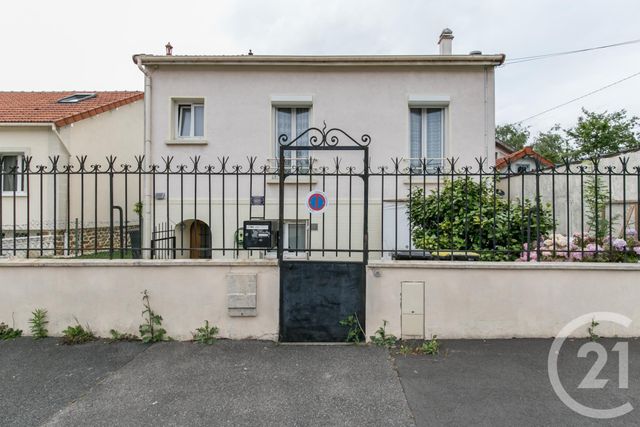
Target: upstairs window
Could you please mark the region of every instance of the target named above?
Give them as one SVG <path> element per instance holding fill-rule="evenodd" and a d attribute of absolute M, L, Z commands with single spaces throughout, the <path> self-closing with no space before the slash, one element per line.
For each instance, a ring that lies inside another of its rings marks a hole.
<path fill-rule="evenodd" d="M 3 193 L 12 193 L 24 191 L 24 182 L 23 178 L 24 164 L 23 156 L 20 154 L 0 154 L 0 188 Z"/>
<path fill-rule="evenodd" d="M 200 138 L 204 137 L 204 104 L 200 103 L 193 103 L 189 104 L 183 103 L 177 104 L 177 117 L 176 134 L 177 138 Z"/>
<path fill-rule="evenodd" d="M 281 108 L 277 107 L 275 117 L 276 122 L 275 127 L 276 132 L 275 139 L 275 149 L 276 157 L 279 157 L 280 137 L 283 134 L 287 136 L 287 143 L 298 137 L 309 128 L 309 120 L 310 108 Z M 301 173 L 307 173 L 309 169 L 309 150 L 285 150 L 285 170 L 296 170 Z M 295 146 L 309 146 L 309 135 L 306 134 L 296 141 Z"/>
<path fill-rule="evenodd" d="M 444 146 L 444 108 L 410 108 L 410 159 L 412 171 L 418 172 L 422 172 L 422 160 L 426 163 L 427 172 L 443 166 Z"/>

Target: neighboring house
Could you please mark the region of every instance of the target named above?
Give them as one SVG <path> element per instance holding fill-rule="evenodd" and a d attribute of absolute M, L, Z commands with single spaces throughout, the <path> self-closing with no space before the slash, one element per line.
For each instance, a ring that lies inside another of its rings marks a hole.
<path fill-rule="evenodd" d="M 145 75 L 146 133 L 145 137 L 146 157 L 149 162 L 162 165 L 165 158 L 174 158 L 174 164 L 187 163 L 190 157 L 200 156 L 200 165 L 217 164 L 220 157 L 229 156 L 231 164 L 245 164 L 248 156 L 257 156 L 257 165 L 267 164 L 275 170 L 278 153 L 278 135 L 285 134 L 291 139 L 309 127 L 338 127 L 357 137 L 367 133 L 372 139 L 369 149 L 372 169 L 392 165 L 392 158 L 402 158 L 401 169 L 416 165 L 424 158 L 430 167 L 446 166 L 445 158 L 457 157 L 459 166 L 475 166 L 477 157 L 483 157 L 491 167 L 495 158 L 495 123 L 494 68 L 504 62 L 503 54 L 488 55 L 475 52 L 468 54 L 452 54 L 452 32 L 445 29 L 439 39 L 440 53 L 435 55 L 305 56 L 240 55 L 234 56 L 173 56 L 169 44 L 166 55 L 134 55 L 133 60 Z M 195 208 L 189 202 L 179 210 L 177 196 L 181 191 L 176 179 L 168 186 L 159 180 L 155 184 L 155 208 L 164 215 L 180 240 L 197 244 L 204 240 L 215 248 L 223 245 L 218 218 L 212 220 L 216 225 L 208 224 L 205 188 L 201 183 Z M 287 205 L 284 235 L 289 248 L 305 248 L 317 228 L 307 220 L 294 220 L 297 215 L 294 206 Z M 266 182 L 264 216 L 277 219 L 278 183 L 276 176 Z M 238 191 L 239 213 L 232 201 L 228 205 L 234 220 L 249 219 L 249 187 L 243 182 Z M 288 157 L 284 166 L 307 172 L 310 164 L 309 153 L 301 150 Z M 147 239 L 152 227 L 159 226 L 161 219 L 152 220 L 150 187 L 146 187 L 145 220 Z M 314 170 L 331 163 L 335 153 L 312 154 Z M 211 195 L 214 215 L 220 212 L 221 194 L 217 183 Z M 362 166 L 353 157 L 343 152 L 341 167 Z M 380 242 L 381 224 L 371 224 L 370 241 Z M 370 210 L 384 202 L 372 196 L 380 190 L 371 185 Z M 354 216 L 361 197 L 355 189 L 351 199 Z M 168 189 L 171 194 L 168 208 L 161 206 Z M 225 234 L 225 247 L 234 237 L 233 231 Z M 286 237 L 298 234 L 304 230 L 303 241 Z M 406 197 L 408 185 L 403 183 L 402 200 Z M 304 146 L 310 142 L 306 137 L 298 142 Z M 198 256 L 184 251 L 181 256 Z M 310 186 L 307 180 L 304 187 L 307 192 Z"/>
<path fill-rule="evenodd" d="M 545 158 L 533 150 L 533 148 L 527 146 L 521 149 L 497 158 L 495 164 L 496 170 L 506 173 L 510 164 L 510 172 L 515 173 L 520 173 L 535 170 L 538 163 L 540 168 L 549 167 L 555 165 L 551 161 Z M 496 150 L 498 150 L 498 141 L 496 141 Z M 502 144 L 501 144 L 503 147 L 508 148 Z"/>
<path fill-rule="evenodd" d="M 44 245 L 53 249 L 53 229 L 57 237 L 56 246 L 60 249 L 69 245 L 78 246 L 73 240 L 76 221 L 82 221 L 84 246 L 92 247 L 95 237 L 109 221 L 108 197 L 104 196 L 105 180 L 102 174 L 98 180 L 100 197 L 90 190 L 96 184 L 90 175 L 83 178 L 84 198 L 80 193 L 80 176 L 64 174 L 66 164 L 72 164 L 77 172 L 78 157 L 87 156 L 85 169 L 91 170 L 91 165 L 98 164 L 104 169 L 107 163 L 106 156 L 118 156 L 117 165 L 134 162 L 134 156 L 143 152 L 143 93 L 135 91 L 83 92 L 66 91 L 62 92 L 0 92 L 0 156 L 2 172 L 0 176 L 1 197 L 0 214 L 1 247 L 3 254 L 12 254 L 14 248 L 19 249 L 26 247 L 27 234 L 39 242 L 29 247 L 39 246 L 40 235 L 47 236 Z M 50 172 L 56 158 L 58 173 L 55 178 Z M 123 192 L 115 191 L 115 202 L 121 203 Z M 39 165 L 47 166 L 42 177 L 37 173 Z M 68 198 L 68 185 L 72 186 L 72 196 Z M 25 169 L 30 158 L 29 174 Z"/>
<path fill-rule="evenodd" d="M 502 174 L 497 187 L 511 200 L 529 199 L 534 202 L 538 193 L 544 205 L 554 206 L 552 215 L 556 223 L 556 232 L 570 236 L 576 233 L 593 233 L 588 224 L 590 200 L 594 205 L 595 195 L 590 196 L 587 188 L 594 183 L 594 164 L 592 160 L 580 160 L 569 163 L 569 170 L 565 164 L 555 165 L 556 174 L 551 174 L 549 168 L 554 164 L 543 158 L 530 149 L 526 157 L 521 150 L 512 154 L 511 176 L 506 178 L 507 167 L 505 158 L 497 160 L 496 166 Z M 600 188 L 599 205 L 598 209 L 601 217 L 607 219 L 614 237 L 622 236 L 626 228 L 640 231 L 639 223 L 638 174 L 640 166 L 640 150 L 635 149 L 601 156 L 597 158 Z M 536 174 L 536 158 L 540 163 L 541 170 Z M 521 173 L 524 166 L 530 174 Z"/>
<path fill-rule="evenodd" d="M 496 161 L 499 158 L 505 157 L 513 153 L 514 153 L 515 150 L 497 138 L 496 137 L 495 144 L 495 157 Z"/>

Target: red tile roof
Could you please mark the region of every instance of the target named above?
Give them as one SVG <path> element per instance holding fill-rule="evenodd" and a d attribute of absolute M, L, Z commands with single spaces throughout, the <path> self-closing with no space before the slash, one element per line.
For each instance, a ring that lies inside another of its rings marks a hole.
<path fill-rule="evenodd" d="M 506 167 L 508 163 L 512 163 L 522 158 L 527 157 L 531 157 L 538 160 L 541 166 L 545 166 L 549 167 L 555 165 L 551 161 L 545 158 L 536 152 L 530 147 L 525 147 L 507 156 L 496 159 L 496 165 L 495 165 L 497 169 L 501 168 Z"/>
<path fill-rule="evenodd" d="M 105 91 L 101 92 L 83 91 L 65 91 L 63 92 L 0 92 L 0 123 L 53 123 L 57 126 L 64 126 L 142 99 L 145 93 L 137 91 Z M 76 103 L 57 103 L 59 99 L 78 93 L 96 93 L 95 97 Z"/>

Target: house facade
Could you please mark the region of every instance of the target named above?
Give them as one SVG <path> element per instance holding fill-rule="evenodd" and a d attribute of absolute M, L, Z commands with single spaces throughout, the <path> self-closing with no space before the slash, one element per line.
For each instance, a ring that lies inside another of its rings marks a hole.
<path fill-rule="evenodd" d="M 45 251 L 33 256 L 69 254 L 70 247 L 95 246 L 95 242 L 107 234 L 103 229 L 109 225 L 110 206 L 104 191 L 108 186 L 106 177 L 101 173 L 89 174 L 94 165 L 100 165 L 100 172 L 106 168 L 108 156 L 117 156 L 116 165 L 135 162 L 134 156 L 142 153 L 143 129 L 143 93 L 135 91 L 89 92 L 68 92 L 0 92 L 0 158 L 2 162 L 0 218 L 3 254 L 24 256 L 27 247 L 45 247 Z M 115 181 L 114 204 L 124 207 L 123 194 L 124 182 Z M 84 163 L 84 174 L 80 175 L 80 162 Z M 82 229 L 82 236 L 74 234 L 75 229 Z"/>
<path fill-rule="evenodd" d="M 247 158 L 255 158 L 255 164 L 276 171 L 280 134 L 290 141 L 309 128 L 338 127 L 353 136 L 371 135 L 368 151 L 370 168 L 393 167 L 393 158 L 405 169 L 426 161 L 429 166 L 446 166 L 445 158 L 456 157 L 459 165 L 475 165 L 478 157 L 492 163 L 495 158 L 495 123 L 494 68 L 503 62 L 505 55 L 452 54 L 452 32 L 445 29 L 439 39 L 440 54 L 415 56 L 271 56 L 259 55 L 219 56 L 173 56 L 169 45 L 166 55 L 134 55 L 133 60 L 145 75 L 145 101 L 146 105 L 145 154 L 149 164 L 163 164 L 170 158 L 175 167 L 197 157 L 200 165 L 217 165 L 228 156 L 229 165 L 242 164 L 247 171 Z M 210 196 L 202 182 L 171 179 L 148 182 L 144 206 L 147 239 L 162 220 L 176 230 L 177 240 L 190 242 L 194 223 L 200 224 L 213 248 L 226 246 L 239 231 L 224 234 L 207 217 L 209 206 L 213 206 L 213 221 L 219 212 L 241 221 L 255 216 L 250 210 L 252 192 L 246 182 L 235 188 L 229 187 L 223 198 L 221 185 L 214 184 Z M 286 237 L 293 233 L 308 246 L 313 234 L 321 234 L 322 225 L 313 226 L 313 220 L 305 219 L 308 215 L 299 199 L 294 201 L 295 187 L 305 192 L 321 188 L 318 179 L 312 177 L 295 185 L 286 185 L 285 197 Z M 341 168 L 363 167 L 360 153 L 290 150 L 284 166 L 306 173 L 318 174 L 322 167 L 333 166 L 338 154 Z M 351 183 L 349 195 L 325 188 L 333 202 L 331 209 L 349 202 L 353 219 L 363 217 L 362 182 Z M 278 178 L 275 172 L 258 190 L 266 199 L 259 216 L 267 219 L 278 217 Z M 369 223 L 372 240 L 381 241 L 383 224 L 374 217 Z M 369 210 L 384 209 L 382 197 L 370 197 Z M 403 210 L 408 184 L 394 200 Z M 309 135 L 302 135 L 295 144 L 309 146 Z M 346 234 L 339 231 L 333 236 L 335 246 Z M 222 199 L 234 197 L 238 198 L 222 207 Z M 369 190 L 372 195 L 381 191 L 374 184 Z M 184 204 L 176 198 L 183 193 Z M 193 256 L 182 251 L 184 258 Z M 191 192 L 193 186 L 201 190 Z"/>

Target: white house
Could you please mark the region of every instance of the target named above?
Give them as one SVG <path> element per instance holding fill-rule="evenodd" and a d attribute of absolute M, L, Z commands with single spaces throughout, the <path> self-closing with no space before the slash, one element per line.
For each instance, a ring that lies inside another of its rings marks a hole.
<path fill-rule="evenodd" d="M 143 152 L 143 93 L 135 91 L 81 92 L 0 92 L 0 156 L 2 167 L 0 178 L 1 195 L 0 214 L 0 230 L 2 234 L 2 252 L 6 255 L 27 247 L 28 239 L 32 249 L 43 244 L 48 250 L 41 255 L 53 255 L 53 234 L 57 236 L 57 255 L 65 253 L 62 249 L 82 237 L 83 246 L 94 247 L 96 233 L 109 224 L 110 207 L 104 194 L 106 178 L 101 175 L 93 181 L 94 176 L 86 176 L 82 188 L 80 175 L 64 174 L 66 165 L 71 164 L 78 170 L 79 157 L 86 156 L 85 169 L 91 170 L 91 165 L 98 164 L 104 170 L 107 156 L 118 156 L 117 164 L 134 162 L 134 156 Z M 77 220 L 84 229 L 82 236 L 73 236 Z M 123 191 L 114 191 L 115 203 L 122 205 Z M 38 174 L 40 164 L 46 168 Z M 52 173 L 55 161 L 57 173 Z M 25 169 L 30 158 L 29 172 Z M 15 255 L 25 255 L 23 250 Z M 116 183 L 122 189 L 122 182 Z M 93 191 L 98 184 L 98 192 Z M 127 209 L 132 209 L 133 201 Z"/>
<path fill-rule="evenodd" d="M 424 158 L 432 165 L 443 165 L 443 158 L 457 157 L 459 165 L 475 165 L 479 156 L 492 164 L 495 159 L 495 120 L 494 69 L 504 61 L 504 54 L 452 53 L 452 30 L 445 29 L 439 37 L 439 53 L 426 55 L 306 56 L 238 55 L 173 55 L 169 44 L 166 55 L 135 54 L 132 59 L 145 75 L 145 155 L 149 163 L 163 164 L 163 159 L 173 158 L 173 165 L 188 162 L 189 157 L 199 156 L 200 165 L 219 164 L 219 159 L 229 156 L 229 164 L 245 164 L 248 156 L 257 157 L 256 164 L 275 166 L 278 155 L 278 136 L 284 134 L 293 138 L 309 127 L 339 127 L 353 136 L 370 135 L 369 155 L 371 169 L 392 164 L 391 158 L 402 158 L 403 169 Z M 210 204 L 204 183 L 195 183 L 199 190 L 178 206 L 179 185 L 194 186 L 193 182 L 180 184 L 172 177 L 169 186 L 161 179 L 146 187 L 145 210 L 146 239 L 150 237 L 151 228 L 164 221 L 176 229 L 176 236 L 188 246 L 202 231 L 193 227 L 202 227 L 213 248 L 227 246 L 237 237 L 235 229 L 223 234 L 220 229 L 221 212 L 233 226 L 250 217 L 250 196 L 246 182 L 240 185 L 237 198 L 234 187 L 227 188 L 227 208 L 221 208 L 222 197 L 220 185 L 214 184 Z M 309 248 L 314 234 L 323 234 L 323 224 L 314 224 L 301 205 L 293 200 L 294 186 L 287 184 L 285 195 L 287 200 L 285 236 L 303 233 L 300 248 Z M 285 165 L 308 170 L 309 156 L 315 157 L 313 172 L 317 173 L 322 165 L 331 164 L 336 153 L 311 153 L 301 150 L 291 154 Z M 361 183 L 354 183 L 351 194 L 331 194 L 332 210 L 348 203 L 354 218 L 362 216 Z M 278 182 L 275 175 L 259 190 L 267 198 L 262 213 L 265 218 L 277 218 Z M 369 210 L 376 212 L 383 210 L 380 188 L 375 184 L 370 186 Z M 382 225 L 377 215 L 370 215 L 370 242 L 381 242 Z M 361 157 L 353 153 L 339 153 L 345 162 L 340 165 L 361 167 Z M 300 190 L 318 189 L 321 185 L 316 177 L 299 184 Z M 341 231 L 328 233 L 336 246 L 347 235 Z M 197 254 L 181 251 L 183 257 L 197 257 Z M 310 142 L 304 136 L 298 143 L 304 145 Z M 214 213 L 210 220 L 208 210 L 212 206 Z M 402 200 L 408 188 L 402 188 Z M 354 230 L 353 240 L 359 240 Z M 394 191 L 390 186 L 387 195 Z"/>

